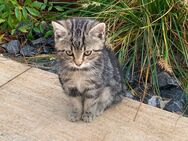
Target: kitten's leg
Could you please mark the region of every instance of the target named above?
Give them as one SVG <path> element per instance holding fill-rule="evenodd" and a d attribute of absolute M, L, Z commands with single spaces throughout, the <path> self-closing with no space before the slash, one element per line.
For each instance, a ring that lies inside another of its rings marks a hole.
<path fill-rule="evenodd" d="M 122 97 L 117 94 L 117 91 L 113 91 L 112 88 L 108 87 L 107 87 L 105 88 L 104 88 L 99 98 L 99 100 L 96 111 L 96 115 L 98 116 L 102 114 L 106 108 L 110 107 L 113 103 L 117 103 L 122 100 Z"/>
<path fill-rule="evenodd" d="M 95 119 L 96 115 L 96 110 L 99 98 L 99 91 L 93 90 L 88 91 L 85 95 L 84 104 L 84 112 L 82 116 L 83 121 L 88 122 L 90 122 Z"/>
<path fill-rule="evenodd" d="M 68 95 L 69 99 L 69 105 L 70 111 L 68 115 L 69 120 L 74 122 L 75 121 L 79 120 L 81 119 L 82 111 L 82 98 L 79 92 L 76 88 L 70 88 L 68 89 L 66 94 Z"/>
<path fill-rule="evenodd" d="M 70 111 L 68 115 L 69 120 L 73 122 L 76 121 L 77 121 L 81 119 L 82 111 L 82 102 L 80 101 L 82 101 L 80 96 L 78 97 L 69 97 L 69 101 Z"/>

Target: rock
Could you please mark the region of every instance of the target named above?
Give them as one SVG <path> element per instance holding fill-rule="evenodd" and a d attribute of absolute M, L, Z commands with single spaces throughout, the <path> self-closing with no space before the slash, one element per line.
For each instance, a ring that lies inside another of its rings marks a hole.
<path fill-rule="evenodd" d="M 35 48 L 29 45 L 26 45 L 22 47 L 20 51 L 20 54 L 24 56 L 32 56 L 36 54 L 37 52 Z"/>
<path fill-rule="evenodd" d="M 125 93 L 122 95 L 131 99 L 134 99 L 134 97 L 131 92 L 132 91 L 125 90 Z"/>
<path fill-rule="evenodd" d="M 40 37 L 42 38 L 39 38 L 35 40 L 31 41 L 32 45 L 36 48 L 38 48 L 36 49 L 40 52 L 38 53 L 46 53 L 44 54 L 52 53 L 54 50 L 54 40 L 51 38 L 45 39 L 44 37 Z"/>
<path fill-rule="evenodd" d="M 160 94 L 162 98 L 166 98 L 175 100 L 179 100 L 184 99 L 182 100 L 186 101 L 186 97 L 184 91 L 179 87 L 175 88 L 162 90 L 160 90 Z"/>
<path fill-rule="evenodd" d="M 7 51 L 2 47 L 0 45 L 0 53 L 5 53 Z"/>
<path fill-rule="evenodd" d="M 188 103 L 185 108 L 185 111 L 183 112 L 184 116 L 188 117 Z"/>
<path fill-rule="evenodd" d="M 13 41 L 8 42 L 10 43 L 4 44 L 1 46 L 4 47 L 8 53 L 14 54 L 18 54 L 20 50 L 19 48 L 20 44 L 19 40 L 11 40 Z"/>
<path fill-rule="evenodd" d="M 162 98 L 158 96 L 153 96 L 149 99 L 148 100 L 148 104 L 152 106 L 160 108 L 161 106 L 161 104 Z"/>
<path fill-rule="evenodd" d="M 131 90 L 132 95 L 133 96 L 129 98 L 131 98 L 138 101 L 142 101 L 143 99 L 143 103 L 148 104 L 148 100 L 152 97 L 153 94 L 150 87 L 148 87 L 148 89 L 146 91 L 145 96 L 143 95 L 144 93 L 144 87 L 145 86 L 142 85 L 138 86 Z M 142 97 L 144 96 L 144 98 Z"/>
<path fill-rule="evenodd" d="M 164 110 L 170 111 L 171 112 L 180 113 L 184 112 L 185 104 L 184 102 L 180 100 L 181 101 L 177 101 L 171 100 L 169 103 L 168 102 L 164 108 Z"/>
<path fill-rule="evenodd" d="M 161 95 L 163 98 L 167 98 L 170 99 L 170 102 L 167 103 L 164 108 L 165 110 L 173 112 L 180 112 L 184 111 L 184 109 L 186 105 L 186 96 L 184 91 L 179 87 L 170 89 L 162 90 L 161 91 Z"/>
<path fill-rule="evenodd" d="M 53 38 L 48 38 L 46 41 L 46 45 L 48 45 L 54 47 L 55 43 L 55 42 Z"/>
<path fill-rule="evenodd" d="M 182 88 L 180 86 L 179 82 L 175 78 L 171 76 L 166 72 L 163 71 L 158 73 L 158 82 L 160 91 L 160 95 L 162 98 L 163 99 L 168 99 L 166 102 L 165 100 L 163 106 L 160 107 L 163 108 L 165 110 L 172 112 L 180 113 L 183 112 L 186 104 L 186 95 Z"/>
<path fill-rule="evenodd" d="M 158 75 L 158 80 L 159 88 L 162 89 L 167 89 L 173 87 L 178 87 L 179 85 L 176 79 L 172 77 L 166 72 L 160 72 Z"/>
<path fill-rule="evenodd" d="M 8 43 L 5 43 L 1 45 L 3 48 L 6 48 L 7 44 Z"/>
<path fill-rule="evenodd" d="M 44 37 L 40 37 L 42 38 L 39 38 L 35 40 L 31 41 L 31 42 L 34 46 L 44 44 L 46 43 L 46 39 Z"/>
<path fill-rule="evenodd" d="M 43 49 L 42 53 L 49 54 L 47 53 L 52 53 L 54 50 L 54 48 L 48 46 L 44 46 L 42 47 Z"/>

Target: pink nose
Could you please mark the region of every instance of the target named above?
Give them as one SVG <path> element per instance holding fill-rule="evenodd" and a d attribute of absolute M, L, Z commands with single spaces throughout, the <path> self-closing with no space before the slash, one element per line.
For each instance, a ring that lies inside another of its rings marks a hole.
<path fill-rule="evenodd" d="M 77 66 L 81 66 L 82 62 L 83 61 L 75 61 L 75 63 Z"/>
<path fill-rule="evenodd" d="M 80 64 L 82 63 L 77 64 L 79 63 L 74 63 L 78 66 L 82 65 Z"/>

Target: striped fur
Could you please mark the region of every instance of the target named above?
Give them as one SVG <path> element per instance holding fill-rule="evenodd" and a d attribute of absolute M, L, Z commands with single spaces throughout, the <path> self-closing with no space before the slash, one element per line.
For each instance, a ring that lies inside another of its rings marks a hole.
<path fill-rule="evenodd" d="M 92 20 L 84 18 L 76 18 L 60 21 L 52 22 L 54 30 L 55 41 L 55 45 L 57 52 L 59 70 L 58 72 L 60 81 L 65 94 L 69 97 L 70 101 L 70 110 L 69 119 L 72 121 L 76 121 L 81 119 L 86 122 L 90 122 L 97 116 L 103 113 L 105 109 L 114 103 L 120 102 L 122 98 L 122 94 L 124 91 L 121 74 L 117 61 L 112 51 L 106 47 L 105 42 L 105 24 Z"/>

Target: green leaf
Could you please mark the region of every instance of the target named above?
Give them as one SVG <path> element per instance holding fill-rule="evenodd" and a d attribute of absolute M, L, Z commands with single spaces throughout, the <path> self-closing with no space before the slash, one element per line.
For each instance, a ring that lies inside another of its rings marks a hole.
<path fill-rule="evenodd" d="M 35 16 L 39 16 L 40 14 L 40 12 L 33 8 L 27 7 L 26 8 L 31 15 Z"/>
<path fill-rule="evenodd" d="M 14 17 L 10 16 L 8 18 L 8 25 L 12 28 L 16 27 L 15 26 L 14 23 L 13 18 Z"/>
<path fill-rule="evenodd" d="M 46 8 L 47 4 L 43 3 L 41 7 L 41 10 L 44 10 Z"/>
<path fill-rule="evenodd" d="M 24 33 L 27 33 L 28 27 L 27 25 L 23 26 L 22 26 L 18 28 L 18 30 Z"/>
<path fill-rule="evenodd" d="M 36 27 L 34 27 L 33 30 L 38 33 L 41 33 L 40 28 Z"/>
<path fill-rule="evenodd" d="M 4 22 L 5 22 L 5 20 L 0 18 L 0 24 Z"/>
<path fill-rule="evenodd" d="M 27 19 L 27 11 L 25 7 L 23 7 L 22 12 L 24 18 Z"/>
<path fill-rule="evenodd" d="M 31 30 L 28 35 L 27 37 L 29 40 L 33 40 L 34 39 L 33 35 L 32 30 Z"/>
<path fill-rule="evenodd" d="M 16 30 L 17 29 L 12 29 L 11 31 L 11 35 L 14 35 Z"/>
<path fill-rule="evenodd" d="M 48 11 L 52 10 L 53 6 L 53 4 L 51 2 L 48 8 Z"/>
<path fill-rule="evenodd" d="M 45 21 L 41 21 L 41 24 L 46 25 L 47 25 L 47 22 Z"/>
<path fill-rule="evenodd" d="M 0 11 L 4 10 L 5 9 L 5 5 L 0 5 Z"/>
<path fill-rule="evenodd" d="M 32 2 L 32 0 L 25 0 L 24 5 L 30 5 Z"/>
<path fill-rule="evenodd" d="M 54 6 L 56 10 L 60 11 L 64 11 L 63 7 L 59 6 Z"/>
<path fill-rule="evenodd" d="M 33 26 L 37 27 L 41 24 L 38 22 L 37 22 L 33 24 L 35 25 Z"/>
<path fill-rule="evenodd" d="M 5 18 L 9 17 L 10 13 L 11 12 L 7 11 L 3 13 L 2 12 L 1 17 L 3 19 L 7 19 Z"/>
<path fill-rule="evenodd" d="M 40 27 L 40 32 L 43 33 L 44 33 L 44 25 L 42 24 L 40 24 L 39 29 Z"/>
<path fill-rule="evenodd" d="M 19 21 L 21 21 L 22 16 L 20 11 L 19 7 L 16 7 L 15 9 L 15 13 L 16 17 L 18 20 Z"/>
<path fill-rule="evenodd" d="M 53 30 L 49 30 L 49 31 L 45 33 L 44 37 L 47 38 L 53 35 Z"/>
<path fill-rule="evenodd" d="M 14 6 L 18 6 L 18 4 L 17 0 L 10 0 L 10 1 Z"/>
<path fill-rule="evenodd" d="M 43 3 L 42 2 L 34 1 L 31 5 L 31 6 L 36 8 L 39 9 L 42 7 Z"/>

